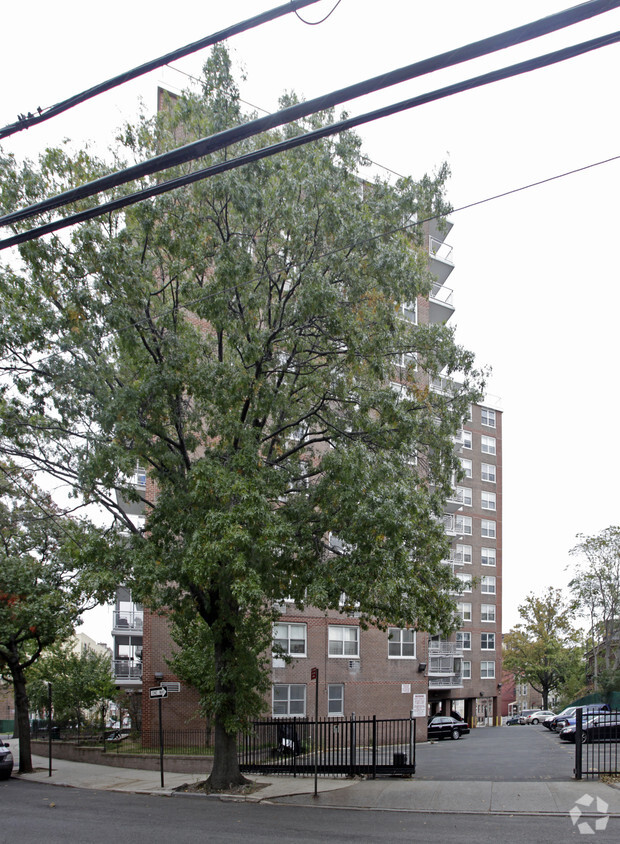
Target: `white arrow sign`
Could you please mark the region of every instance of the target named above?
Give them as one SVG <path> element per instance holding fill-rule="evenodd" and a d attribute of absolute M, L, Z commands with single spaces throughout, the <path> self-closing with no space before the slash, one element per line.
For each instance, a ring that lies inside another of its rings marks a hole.
<path fill-rule="evenodd" d="M 168 694 L 167 688 L 162 687 L 149 688 L 149 694 L 151 699 L 158 698 L 166 698 Z"/>

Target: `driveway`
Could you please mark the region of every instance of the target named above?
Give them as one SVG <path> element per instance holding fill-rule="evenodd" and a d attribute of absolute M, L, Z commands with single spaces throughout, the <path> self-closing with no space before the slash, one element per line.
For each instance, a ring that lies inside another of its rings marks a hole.
<path fill-rule="evenodd" d="M 416 780 L 519 782 L 534 781 L 563 781 L 573 779 L 575 745 L 561 741 L 556 734 L 539 725 L 519 725 L 508 727 L 487 727 L 474 729 L 457 741 L 447 740 L 416 744 Z"/>

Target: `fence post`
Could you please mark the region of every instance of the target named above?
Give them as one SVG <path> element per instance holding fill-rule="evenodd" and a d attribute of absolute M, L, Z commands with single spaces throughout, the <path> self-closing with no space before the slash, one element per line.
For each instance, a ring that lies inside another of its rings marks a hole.
<path fill-rule="evenodd" d="M 297 737 L 296 718 L 294 715 L 293 720 L 292 742 L 293 760 L 293 776 L 296 777 L 296 755 Z"/>
<path fill-rule="evenodd" d="M 413 773 L 415 773 L 415 733 L 416 723 L 414 717 L 414 709 L 410 710 L 409 729 L 409 763 L 413 768 Z"/>
<path fill-rule="evenodd" d="M 578 707 L 576 711 L 575 749 L 575 779 L 580 780 L 582 779 L 582 761 L 583 747 L 582 743 L 583 723 L 582 719 L 583 715 L 583 711 L 582 707 Z"/>
<path fill-rule="evenodd" d="M 355 712 L 352 712 L 351 717 L 350 753 L 350 776 L 355 776 L 356 760 L 356 723 Z"/>
<path fill-rule="evenodd" d="M 372 737 L 373 745 L 373 779 L 376 779 L 377 755 L 377 728 L 376 713 L 373 717 L 373 739 Z"/>

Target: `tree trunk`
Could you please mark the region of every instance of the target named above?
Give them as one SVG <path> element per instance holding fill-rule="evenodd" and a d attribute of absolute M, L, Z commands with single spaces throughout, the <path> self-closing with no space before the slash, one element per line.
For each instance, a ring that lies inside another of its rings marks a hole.
<path fill-rule="evenodd" d="M 19 664 L 9 664 L 14 685 L 15 703 L 15 717 L 19 738 L 19 773 L 30 773 L 34 770 L 32 766 L 29 715 L 29 703 L 26 688 L 26 684 L 23 670 Z"/>
<path fill-rule="evenodd" d="M 215 688 L 216 694 L 221 700 L 220 711 L 215 714 L 214 721 L 214 754 L 213 767 L 207 782 L 208 787 L 215 790 L 223 790 L 249 782 L 240 772 L 237 751 L 237 733 L 231 734 L 226 731 L 222 711 L 234 716 L 236 710 L 234 685 L 229 681 L 222 681 L 221 678 L 227 676 L 228 660 L 234 658 L 234 633 L 228 627 L 228 633 L 233 635 L 226 641 L 215 643 L 214 653 L 216 677 Z"/>

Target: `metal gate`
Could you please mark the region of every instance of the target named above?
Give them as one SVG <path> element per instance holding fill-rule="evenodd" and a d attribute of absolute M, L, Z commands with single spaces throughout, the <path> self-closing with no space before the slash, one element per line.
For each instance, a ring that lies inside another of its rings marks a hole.
<path fill-rule="evenodd" d="M 599 777 L 606 774 L 620 774 L 620 712 L 616 711 L 599 713 L 594 716 L 583 716 L 583 710 L 580 706 L 576 711 L 575 738 L 575 767 L 574 771 L 576 779 Z"/>
<path fill-rule="evenodd" d="M 392 775 L 410 776 L 415 773 L 415 722 L 413 718 L 397 719 L 357 718 L 353 715 L 350 719 L 330 718 L 315 720 L 278 718 L 253 722 L 251 731 L 240 738 L 239 760 L 241 771 L 249 773 L 308 775 L 318 774 L 323 776 Z"/>

